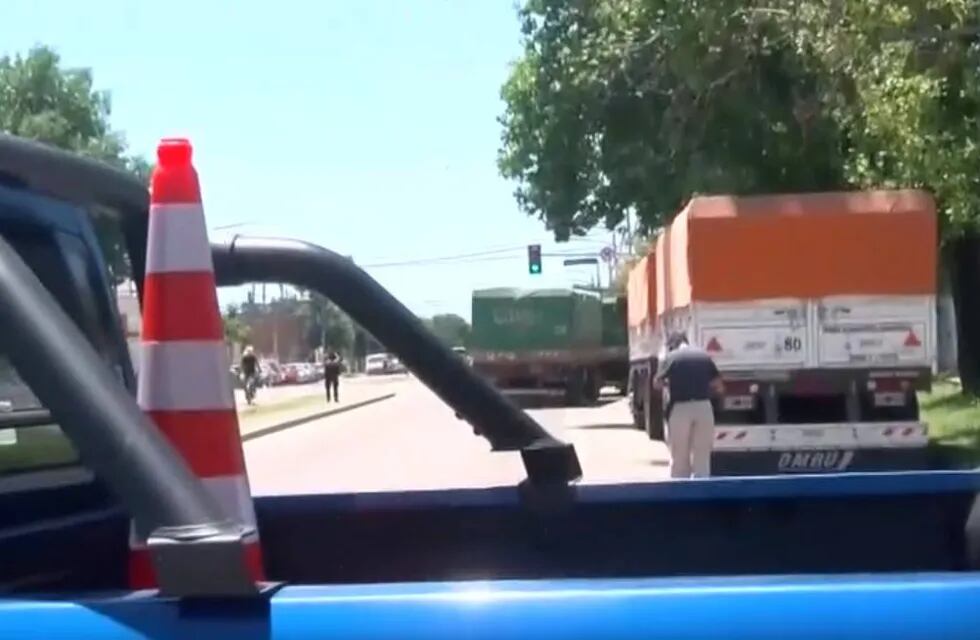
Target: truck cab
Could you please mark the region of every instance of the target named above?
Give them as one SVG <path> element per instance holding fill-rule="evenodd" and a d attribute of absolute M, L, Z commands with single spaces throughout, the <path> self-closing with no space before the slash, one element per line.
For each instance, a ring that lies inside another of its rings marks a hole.
<path fill-rule="evenodd" d="M 980 511 L 974 507 L 980 476 L 972 471 L 705 480 L 655 484 L 588 485 L 572 446 L 557 441 L 493 390 L 424 328 L 420 321 L 342 255 L 293 241 L 240 238 L 211 247 L 219 285 L 254 280 L 291 282 L 323 292 L 375 335 L 486 440 L 489 450 L 519 452 L 528 476 L 519 486 L 375 494 L 268 496 L 253 499 L 268 582 L 255 584 L 244 577 L 234 535 L 209 535 L 207 505 L 199 501 L 202 489 L 134 404 L 132 371 L 105 261 L 106 238 L 125 248 L 135 283 L 143 282 L 148 198 L 144 185 L 112 169 L 21 140 L 0 137 L 0 348 L 7 358 L 0 456 L 17 462 L 0 467 L 0 637 L 169 638 L 206 637 L 275 638 L 550 638 L 799 637 L 975 638 L 979 628 Z M 160 589 L 131 591 L 125 578 L 130 520 L 181 524 L 199 536 L 174 535 L 174 526 L 160 526 L 154 553 L 161 576 Z M 113 235 L 100 236 L 94 211 L 112 211 Z"/>

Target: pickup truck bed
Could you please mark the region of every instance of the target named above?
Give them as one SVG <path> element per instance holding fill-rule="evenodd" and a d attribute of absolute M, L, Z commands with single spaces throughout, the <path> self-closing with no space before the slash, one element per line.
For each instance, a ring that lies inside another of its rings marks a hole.
<path fill-rule="evenodd" d="M 656 638 L 696 637 L 703 638 L 975 638 L 980 624 L 980 579 L 967 569 L 964 524 L 980 480 L 973 472 L 928 472 L 815 477 L 716 480 L 577 488 L 573 503 L 549 513 L 529 509 L 515 488 L 389 494 L 258 497 L 256 506 L 269 578 L 289 584 L 258 603 L 179 603 L 148 594 L 123 594 L 127 521 L 119 510 L 83 510 L 84 496 L 75 495 L 79 513 L 31 527 L 0 532 L 0 580 L 7 591 L 46 592 L 42 600 L 12 594 L 0 602 L 0 626 L 14 637 L 160 638 L 199 637 L 271 638 L 340 637 L 356 629 L 358 637 L 385 638 Z M 80 599 L 68 599 L 67 590 L 109 590 Z"/>
<path fill-rule="evenodd" d="M 293 584 L 396 583 L 457 580 L 584 579 L 702 575 L 835 574 L 880 571 L 959 571 L 967 567 L 963 527 L 980 479 L 974 472 L 921 472 L 741 479 L 737 478 L 671 483 L 577 487 L 572 502 L 546 513 L 527 506 L 514 487 L 430 492 L 258 497 L 255 504 L 269 579 Z M 7 591 L 108 589 L 125 587 L 127 520 L 120 510 L 98 505 L 95 487 L 86 495 L 50 494 L 65 515 L 70 498 L 76 501 L 75 513 L 0 530 L 0 589 Z M 31 510 L 44 508 L 35 498 Z"/>

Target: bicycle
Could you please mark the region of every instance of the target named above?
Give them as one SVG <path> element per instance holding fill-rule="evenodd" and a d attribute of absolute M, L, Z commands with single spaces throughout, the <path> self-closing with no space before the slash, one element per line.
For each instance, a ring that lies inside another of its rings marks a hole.
<path fill-rule="evenodd" d="M 243 388 L 244 388 L 245 398 L 248 405 L 252 405 L 256 396 L 257 386 L 256 376 L 245 376 Z"/>

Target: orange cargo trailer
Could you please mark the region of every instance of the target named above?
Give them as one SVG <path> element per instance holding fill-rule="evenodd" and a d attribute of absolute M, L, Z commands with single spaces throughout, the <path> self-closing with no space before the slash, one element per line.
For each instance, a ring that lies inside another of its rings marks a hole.
<path fill-rule="evenodd" d="M 635 426 L 646 431 L 652 439 L 663 439 L 660 396 L 654 394 L 649 381 L 656 370 L 660 341 L 657 310 L 658 291 L 657 270 L 657 253 L 652 250 L 635 264 L 629 273 L 627 285 L 627 312 L 629 344 L 630 370 L 628 390 L 631 410 Z"/>
<path fill-rule="evenodd" d="M 635 264 L 629 273 L 627 287 L 627 316 L 629 333 L 630 355 L 631 360 L 655 356 L 657 348 L 656 341 L 657 302 L 656 256 L 651 252 Z"/>
<path fill-rule="evenodd" d="M 664 310 L 684 306 L 696 301 L 713 302 L 782 298 L 821 298 L 840 295 L 935 295 L 937 280 L 937 228 L 935 204 L 925 192 L 909 190 L 744 197 L 718 196 L 693 198 L 670 226 L 669 251 Z"/>
<path fill-rule="evenodd" d="M 716 453 L 749 454 L 749 473 L 816 472 L 887 469 L 923 464 L 928 426 L 920 422 L 915 390 L 930 388 L 936 353 L 937 223 L 935 203 L 927 192 L 913 190 L 743 196 L 694 197 L 658 238 L 655 251 L 656 309 L 661 332 L 681 331 L 712 355 L 726 380 L 726 395 L 717 402 Z"/>

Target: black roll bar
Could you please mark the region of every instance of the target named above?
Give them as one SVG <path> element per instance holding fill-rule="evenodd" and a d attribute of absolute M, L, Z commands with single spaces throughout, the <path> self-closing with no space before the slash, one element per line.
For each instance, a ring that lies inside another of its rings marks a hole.
<path fill-rule="evenodd" d="M 520 450 L 531 485 L 563 485 L 581 478 L 581 468 L 573 446 L 556 439 L 526 413 L 520 410 L 468 367 L 459 356 L 443 345 L 418 318 L 350 259 L 316 245 L 296 240 L 235 237 L 227 243 L 211 243 L 218 286 L 232 286 L 255 282 L 288 284 L 314 290 L 331 300 L 391 350 L 427 386 L 473 426 L 476 433 L 484 437 L 495 451 Z"/>
<path fill-rule="evenodd" d="M 246 573 L 242 540 L 248 533 L 226 519 L 222 511 L 166 439 L 104 363 L 88 341 L 6 239 L 0 236 L 0 348 L 70 439 L 86 465 L 115 493 L 135 520 L 138 531 L 148 535 L 161 590 L 168 595 L 257 595 L 258 589 Z"/>

